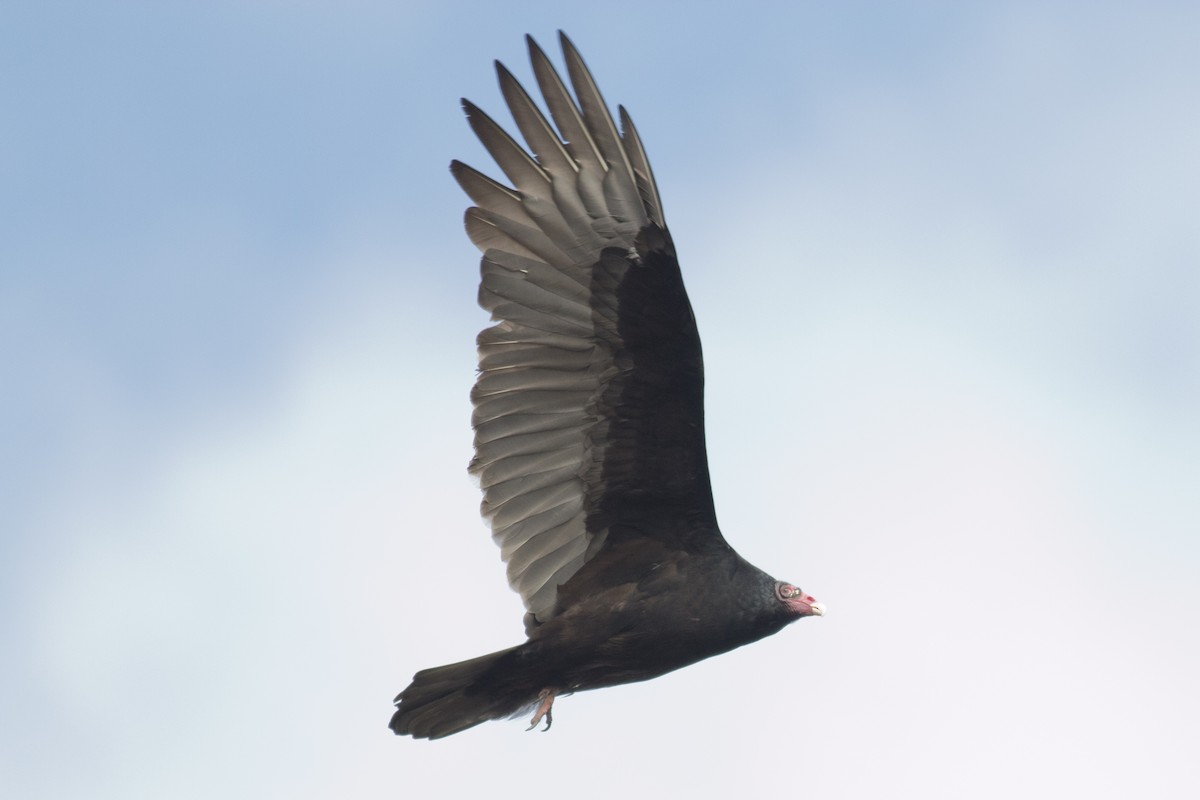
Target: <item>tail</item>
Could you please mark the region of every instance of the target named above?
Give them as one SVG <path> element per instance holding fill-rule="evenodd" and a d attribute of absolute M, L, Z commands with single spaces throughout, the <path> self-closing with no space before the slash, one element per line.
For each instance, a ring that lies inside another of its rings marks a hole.
<path fill-rule="evenodd" d="M 460 732 L 486 721 L 510 717 L 537 703 L 540 688 L 521 678 L 518 652 L 522 645 L 454 664 L 422 670 L 415 675 L 411 684 L 395 698 L 397 708 L 388 727 L 397 735 L 410 735 L 416 738 L 438 739 Z"/>

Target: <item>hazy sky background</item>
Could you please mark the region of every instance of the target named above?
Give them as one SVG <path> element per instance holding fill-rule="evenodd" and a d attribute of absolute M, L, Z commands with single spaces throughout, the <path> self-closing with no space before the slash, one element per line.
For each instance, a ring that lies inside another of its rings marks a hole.
<path fill-rule="evenodd" d="M 1200 604 L 1200 6 L 1193 2 L 591 3 L 322 2 L 14 2 L 0 8 L 0 420 L 0 678 L 9 691 L 0 718 L 0 796 L 16 798 L 173 798 L 790 796 L 816 798 L 1194 797 L 1199 789 Z M 570 32 L 611 103 L 629 107 L 650 152 L 706 348 L 710 456 L 721 527 L 743 556 L 827 602 L 829 616 L 657 681 L 562 699 L 548 735 L 497 722 L 434 744 L 394 738 L 386 729 L 392 698 L 414 671 L 518 643 L 522 611 L 477 512 L 478 494 L 466 473 L 475 334 L 487 320 L 474 303 L 478 256 L 460 227 L 465 200 L 446 170 L 455 156 L 499 176 L 471 135 L 456 101 L 464 94 L 507 122 L 490 63 L 499 57 L 532 86 L 522 36 L 532 32 L 557 59 L 556 28 Z"/>

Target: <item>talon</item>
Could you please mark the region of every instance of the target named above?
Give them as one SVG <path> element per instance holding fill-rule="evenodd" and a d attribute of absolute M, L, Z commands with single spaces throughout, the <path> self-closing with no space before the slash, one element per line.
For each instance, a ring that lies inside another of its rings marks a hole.
<path fill-rule="evenodd" d="M 544 717 L 546 723 L 542 732 L 548 731 L 552 724 L 552 705 L 557 693 L 556 691 L 549 689 L 543 689 L 539 694 L 540 703 L 537 708 L 530 725 L 526 730 L 529 731 L 537 727 Z"/>

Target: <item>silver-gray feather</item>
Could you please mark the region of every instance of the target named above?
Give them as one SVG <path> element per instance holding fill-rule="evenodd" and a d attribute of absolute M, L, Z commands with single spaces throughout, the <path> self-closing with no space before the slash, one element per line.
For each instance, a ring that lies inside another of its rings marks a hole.
<path fill-rule="evenodd" d="M 473 393 L 476 455 L 470 466 L 484 493 L 482 509 L 507 565 L 508 581 L 522 596 L 532 626 L 554 615 L 557 591 L 594 553 L 605 532 L 587 529 L 586 508 L 602 492 L 603 432 L 608 422 L 599 416 L 597 400 L 618 371 L 611 350 L 619 306 L 613 281 L 594 279 L 593 269 L 605 247 L 629 252 L 640 229 L 651 221 L 663 226 L 661 204 L 642 144 L 623 108 L 619 131 L 584 63 L 569 40 L 559 34 L 576 101 L 541 49 L 529 38 L 530 61 L 554 126 L 507 69 L 496 62 L 501 89 L 528 151 L 471 102 L 463 103 L 473 130 L 514 187 L 510 188 L 456 161 L 452 173 L 475 204 L 465 215 L 469 237 L 483 252 L 479 301 L 497 323 L 479 334 L 479 374 Z"/>

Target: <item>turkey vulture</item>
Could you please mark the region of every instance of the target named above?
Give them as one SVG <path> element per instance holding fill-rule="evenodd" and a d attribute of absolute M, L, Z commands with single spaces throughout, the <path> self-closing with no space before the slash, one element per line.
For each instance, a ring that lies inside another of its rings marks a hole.
<path fill-rule="evenodd" d="M 649 679 L 773 634 L 798 618 L 823 614 L 824 606 L 794 585 L 774 579 L 742 559 L 726 542 L 717 526 L 705 449 L 701 343 L 642 141 L 622 106 L 620 132 L 574 44 L 559 32 L 574 98 L 538 44 L 526 37 L 533 69 L 554 128 L 503 64 L 495 63 L 502 93 L 533 156 L 473 104 L 462 100 L 469 124 L 514 187 L 508 187 L 455 160 L 450 171 L 475 205 L 466 212 L 466 232 L 482 253 L 479 301 L 496 323 L 478 335 L 479 373 L 472 394 L 475 455 L 468 469 L 483 487 L 482 513 L 507 565 L 507 579 L 524 601 L 527 641 L 510 649 L 419 672 L 398 696 L 390 727 L 396 734 L 436 740 L 493 719 L 534 711 L 530 730 L 544 720 L 548 730 L 555 696 Z"/>

